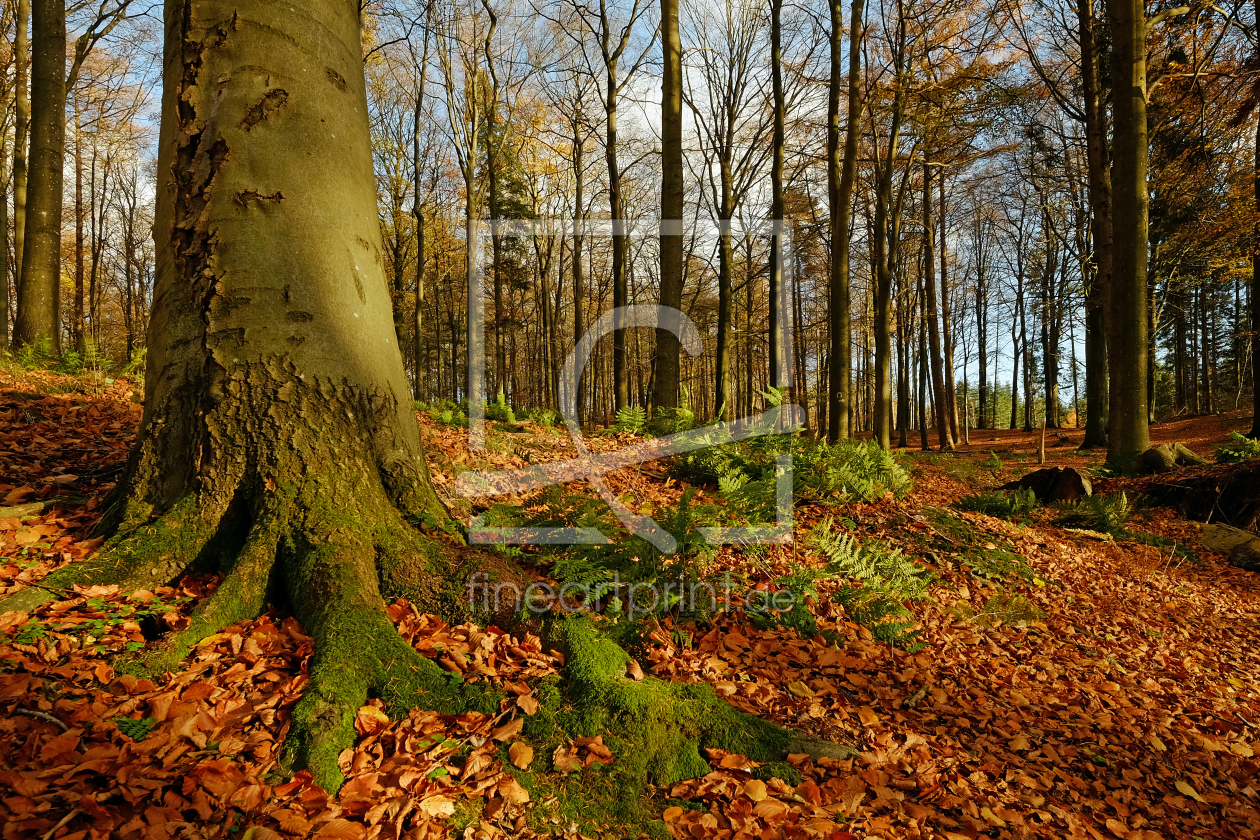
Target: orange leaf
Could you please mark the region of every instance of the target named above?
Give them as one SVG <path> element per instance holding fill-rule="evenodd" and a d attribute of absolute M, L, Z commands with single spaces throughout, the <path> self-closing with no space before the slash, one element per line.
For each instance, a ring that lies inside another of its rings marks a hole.
<path fill-rule="evenodd" d="M 509 757 L 514 765 L 523 770 L 528 769 L 533 759 L 533 748 L 519 741 L 512 743 L 509 749 Z"/>

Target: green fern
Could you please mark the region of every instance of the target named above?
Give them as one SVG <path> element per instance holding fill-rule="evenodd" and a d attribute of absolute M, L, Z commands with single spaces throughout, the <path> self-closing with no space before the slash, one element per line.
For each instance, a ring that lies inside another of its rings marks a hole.
<path fill-rule="evenodd" d="M 979 468 L 990 470 L 995 472 L 1000 471 L 1003 467 L 1002 461 L 995 452 L 990 451 L 989 456 L 990 457 L 979 463 Z"/>
<path fill-rule="evenodd" d="M 618 433 L 642 434 L 647 430 L 647 414 L 644 408 L 640 406 L 626 406 L 617 411 L 614 429 Z"/>
<path fill-rule="evenodd" d="M 954 610 L 955 615 L 992 629 L 1000 624 L 1016 626 L 1026 626 L 1031 622 L 1044 619 L 1047 615 L 1038 608 L 1025 596 L 1018 593 L 999 593 L 988 598 L 983 609 L 977 612 L 964 603 L 960 603 Z"/>
<path fill-rule="evenodd" d="M 1066 513 L 1055 520 L 1055 524 L 1085 527 L 1100 532 L 1114 535 L 1122 535 L 1126 533 L 1126 525 L 1133 512 L 1133 507 L 1122 490 L 1119 494 L 1088 496 Z"/>
<path fill-rule="evenodd" d="M 1236 463 L 1255 458 L 1260 458 L 1260 438 L 1250 438 L 1232 430 L 1230 434 L 1231 443 L 1220 446 L 1215 451 L 1217 463 Z"/>
<path fill-rule="evenodd" d="M 874 638 L 915 651 L 922 649 L 922 645 L 915 641 L 920 631 L 914 629 L 914 616 L 905 603 L 923 600 L 937 576 L 897 549 L 880 542 L 871 542 L 861 547 L 851 535 L 835 533 L 832 529 L 832 520 L 828 517 L 812 530 L 809 539 L 827 560 L 826 574 L 846 576 L 857 581 L 856 585 L 840 588 L 835 597 L 855 623 L 869 628 Z"/>
<path fill-rule="evenodd" d="M 154 718 L 135 719 L 123 717 L 116 717 L 111 719 L 116 725 L 120 732 L 135 741 L 141 741 L 145 739 L 158 721 Z"/>
<path fill-rule="evenodd" d="M 1001 518 L 1011 519 L 1027 514 L 1037 507 L 1037 498 L 1032 488 L 1020 488 L 1012 496 L 1000 491 L 978 493 L 956 500 L 952 506 L 960 510 L 982 513 Z"/>
<path fill-rule="evenodd" d="M 495 400 L 486 406 L 485 415 L 485 420 L 510 423 L 516 423 L 516 418 L 514 412 L 511 407 L 507 405 L 504 393 L 501 389 L 497 395 Z"/>

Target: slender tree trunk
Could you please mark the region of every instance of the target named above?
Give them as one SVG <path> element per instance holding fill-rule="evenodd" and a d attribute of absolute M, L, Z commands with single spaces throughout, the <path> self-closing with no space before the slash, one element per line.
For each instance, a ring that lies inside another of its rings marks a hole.
<path fill-rule="evenodd" d="M 977 428 L 982 429 L 989 427 L 987 410 L 989 398 L 988 375 L 988 350 L 987 346 L 988 330 L 988 292 L 986 267 L 982 264 L 977 267 L 976 303 L 978 374 L 978 399 Z"/>
<path fill-rule="evenodd" d="M 1253 186 L 1257 221 L 1253 229 L 1252 273 L 1250 295 L 1252 372 L 1253 400 L 1253 424 L 1250 434 L 1252 438 L 1260 439 L 1260 121 L 1256 129 Z M 1257 0 L 1256 12 L 1260 15 L 1260 0 Z M 1260 23 L 1256 28 L 1260 32 Z"/>
<path fill-rule="evenodd" d="M 852 387 L 850 244 L 851 210 L 856 171 L 861 111 L 860 95 L 864 0 L 853 0 L 851 7 L 845 143 L 842 160 L 839 148 L 839 117 L 842 31 L 841 0 L 830 0 L 831 24 L 831 75 L 829 85 L 828 139 L 828 176 L 831 228 L 830 298 L 831 346 L 829 439 L 833 442 L 851 437 Z"/>
<path fill-rule="evenodd" d="M 1215 363 L 1213 349 L 1213 343 L 1210 339 L 1211 332 L 1210 309 L 1210 296 L 1205 286 L 1200 293 L 1200 308 L 1199 315 L 1203 338 L 1201 343 L 1202 353 L 1202 372 L 1203 408 L 1205 414 L 1214 414 L 1216 405 L 1213 380 L 1215 372 Z"/>
<path fill-rule="evenodd" d="M 731 225 L 732 190 L 730 161 L 725 158 L 725 151 L 719 164 L 721 188 L 718 248 L 719 254 L 716 359 L 716 379 L 715 418 L 727 419 L 735 407 L 731 405 L 733 396 L 731 375 L 732 337 L 732 292 L 733 256 Z"/>
<path fill-rule="evenodd" d="M 1112 69 L 1115 155 L 1112 164 L 1113 210 L 1114 216 L 1113 269 L 1109 307 L 1109 346 L 1124 351 L 1115 353 L 1110 365 L 1110 385 L 1112 404 L 1108 458 L 1121 463 L 1149 449 L 1148 394 L 1148 221 L 1149 194 L 1147 184 L 1148 154 L 1146 89 L 1146 27 L 1143 0 L 1113 0 L 1108 5 L 1112 39 Z"/>
<path fill-rule="evenodd" d="M 85 352 L 85 309 L 84 302 L 85 260 L 83 184 L 82 132 L 78 98 L 76 97 L 74 105 L 75 128 L 74 147 L 75 193 L 75 244 L 74 293 L 72 323 L 72 336 L 75 348 L 82 358 Z"/>
<path fill-rule="evenodd" d="M 785 347 L 784 340 L 782 299 L 784 232 L 786 228 L 783 182 L 786 108 L 782 74 L 781 39 L 781 14 L 783 0 L 770 0 L 771 20 L 771 57 L 773 126 L 771 170 L 772 188 L 770 219 L 773 226 L 769 258 L 768 293 L 769 323 L 769 384 L 771 388 L 787 388 L 790 384 L 783 371 Z"/>
<path fill-rule="evenodd" d="M 1012 330 L 1013 347 L 1012 362 L 1011 398 L 1012 402 L 1009 429 L 1014 430 L 1019 428 L 1019 401 L 1020 381 L 1020 360 L 1023 353 L 1019 340 L 1017 323 L 1012 323 Z"/>
<path fill-rule="evenodd" d="M 610 218 L 612 223 L 612 270 L 613 306 L 616 311 L 628 305 L 628 259 L 630 242 L 625 229 L 621 185 L 622 178 L 618 158 L 618 62 L 606 59 L 606 121 L 605 154 L 608 178 Z M 614 320 L 612 363 L 614 386 L 614 409 L 618 411 L 630 404 L 629 377 L 627 367 L 626 334 L 623 316 L 615 313 Z"/>
<path fill-rule="evenodd" d="M 937 214 L 940 220 L 940 234 L 939 241 L 940 257 L 941 297 L 943 368 L 946 405 L 951 434 L 955 444 L 961 440 L 954 365 L 954 347 L 951 302 L 951 296 L 948 279 L 947 214 L 945 179 L 945 169 L 941 168 L 938 185 L 940 202 Z"/>
<path fill-rule="evenodd" d="M 65 0 L 34 0 L 32 7 L 33 41 L 30 154 L 30 165 L 24 238 L 23 268 L 18 290 L 18 311 L 14 341 L 20 345 L 37 345 L 46 342 L 54 354 L 60 355 L 60 278 L 63 166 L 65 122 L 66 23 Z"/>
<path fill-rule="evenodd" d="M 682 136 L 682 84 L 681 43 L 679 31 L 679 0 L 661 0 L 661 33 L 663 64 L 662 89 L 662 172 L 660 254 L 660 306 L 682 311 L 684 245 L 682 225 L 684 206 L 684 182 Z M 672 331 L 658 327 L 656 334 L 653 405 L 655 409 L 678 407 L 680 394 L 680 340 Z"/>
<path fill-rule="evenodd" d="M 572 142 L 573 166 L 575 181 L 575 197 L 571 264 L 574 301 L 574 338 L 575 344 L 581 340 L 585 329 L 585 294 L 582 256 L 584 252 L 584 178 L 583 139 L 580 134 L 580 127 L 575 114 Z M 578 371 L 578 380 L 574 385 L 576 389 L 576 401 L 577 419 L 580 424 L 585 416 L 586 399 L 584 371 Z"/>
<path fill-rule="evenodd" d="M 412 214 L 416 228 L 417 242 L 416 267 L 416 298 L 413 316 L 414 338 L 412 348 L 413 376 L 413 397 L 420 399 L 427 366 L 422 370 L 421 348 L 423 327 L 423 304 L 425 296 L 424 273 L 427 261 L 424 208 L 421 198 L 421 150 L 420 135 L 429 58 L 430 42 L 429 30 L 432 22 L 433 1 L 426 3 L 425 15 L 424 44 L 419 70 L 413 114 L 412 133 L 412 183 L 413 195 Z M 439 348 L 440 344 L 440 323 L 434 318 L 439 327 Z M 439 381 L 441 367 L 439 355 Z"/>
<path fill-rule="evenodd" d="M 1107 322 L 1113 263 L 1111 180 L 1104 99 L 1100 78 L 1096 20 L 1093 13 L 1093 0 L 1077 0 L 1078 30 L 1081 49 L 1081 74 L 1085 124 L 1091 235 L 1093 251 L 1092 270 L 1086 285 L 1086 423 L 1082 449 L 1107 446 L 1110 410 Z"/>
<path fill-rule="evenodd" d="M 923 170 L 923 224 L 924 228 L 923 255 L 924 285 L 926 290 L 924 316 L 927 322 L 933 398 L 936 406 L 936 421 L 939 445 L 942 452 L 955 449 L 948 418 L 949 410 L 943 375 L 941 353 L 941 341 L 934 260 L 935 247 L 933 234 L 931 166 L 926 161 Z"/>
<path fill-rule="evenodd" d="M 21 281 L 28 184 L 28 162 L 27 152 L 31 113 L 29 82 L 30 60 L 29 36 L 31 12 L 31 0 L 15 0 L 15 34 L 14 51 L 15 81 L 15 111 L 13 165 L 14 243 L 14 276 L 19 286 Z"/>
<path fill-rule="evenodd" d="M 928 434 L 929 368 L 927 356 L 927 345 L 926 318 L 920 317 L 919 323 L 917 348 L 918 352 L 917 401 L 917 417 L 920 436 L 920 446 L 922 451 L 930 451 L 930 446 Z M 919 296 L 921 302 L 923 298 L 922 282 L 921 280 Z"/>

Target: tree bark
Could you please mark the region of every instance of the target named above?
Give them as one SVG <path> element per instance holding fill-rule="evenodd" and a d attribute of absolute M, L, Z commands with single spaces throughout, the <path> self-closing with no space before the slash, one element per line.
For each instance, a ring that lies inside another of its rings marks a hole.
<path fill-rule="evenodd" d="M 781 46 L 781 16 L 783 0 L 770 0 L 771 20 L 771 46 L 772 100 L 773 117 L 771 170 L 772 190 L 770 219 L 775 228 L 772 232 L 769 260 L 768 287 L 769 323 L 769 383 L 772 388 L 787 388 L 790 384 L 790 377 L 781 376 L 784 360 L 783 299 L 783 233 L 786 228 L 783 178 L 786 108 L 783 84 Z"/>
<path fill-rule="evenodd" d="M 1143 0 L 1113 0 L 1107 5 L 1113 42 L 1112 69 L 1115 155 L 1111 167 L 1113 195 L 1113 269 L 1109 307 L 1109 346 L 1124 351 L 1115 353 L 1110 365 L 1111 417 L 1108 456 L 1112 462 L 1124 463 L 1149 448 L 1148 401 L 1148 290 L 1147 286 L 1149 193 L 1147 185 L 1148 153 L 1146 87 L 1146 25 Z"/>
<path fill-rule="evenodd" d="M 936 408 L 935 416 L 939 446 L 942 451 L 952 451 L 955 447 L 949 424 L 949 405 L 946 395 L 942 366 L 940 329 L 936 279 L 934 267 L 934 253 L 935 249 L 933 232 L 931 166 L 926 161 L 923 168 L 923 264 L 925 293 L 925 307 L 923 315 L 927 322 L 929 346 L 929 356 L 933 397 Z"/>
<path fill-rule="evenodd" d="M 34 0 L 32 7 L 33 55 L 31 67 L 32 86 L 31 97 L 30 167 L 26 211 L 21 275 L 18 290 L 18 309 L 14 341 L 16 345 L 46 346 L 56 355 L 60 355 L 60 278 L 63 166 L 65 122 L 66 23 L 65 0 Z"/>
<path fill-rule="evenodd" d="M 1253 425 L 1249 436 L 1260 440 L 1260 122 L 1256 129 L 1253 184 L 1257 222 L 1253 229 L 1252 275 L 1250 293 L 1251 337 L 1253 401 Z M 1257 1 L 1256 13 L 1260 14 L 1260 0 Z M 1260 33 L 1260 21 L 1256 30 Z"/>
<path fill-rule="evenodd" d="M 954 341 L 952 321 L 951 296 L 948 279 L 947 216 L 946 208 L 945 169 L 941 168 L 938 186 L 940 203 L 937 213 L 940 221 L 939 247 L 940 251 L 940 298 L 942 322 L 942 341 L 945 399 L 951 434 L 955 444 L 961 440 L 954 365 Z"/>
<path fill-rule="evenodd" d="M 1112 273 L 1112 244 L 1111 179 L 1103 94 L 1099 70 L 1099 52 L 1096 34 L 1097 22 L 1093 13 L 1093 0 L 1078 0 L 1078 33 L 1081 50 L 1081 75 L 1085 122 L 1091 238 L 1093 247 L 1092 274 L 1086 285 L 1086 422 L 1082 449 L 1107 446 L 1110 408 L 1107 354 L 1107 315 Z"/>
<path fill-rule="evenodd" d="M 30 57 L 29 35 L 31 11 L 30 0 L 17 0 L 15 7 L 15 35 L 14 50 L 15 82 L 15 110 L 13 166 L 14 248 L 14 277 L 19 286 L 22 273 L 22 262 L 24 247 L 25 215 L 28 184 L 27 148 L 31 113 L 29 83 Z"/>
<path fill-rule="evenodd" d="M 661 32 L 663 63 L 662 90 L 662 175 L 660 253 L 660 306 L 681 311 L 683 287 L 683 237 L 684 185 L 682 135 L 682 86 L 681 43 L 679 31 L 679 0 L 661 0 Z M 653 400 L 654 409 L 673 408 L 679 406 L 680 388 L 680 340 L 671 330 L 657 328 L 656 333 Z"/>
<path fill-rule="evenodd" d="M 75 349 L 82 357 L 85 353 L 85 309 L 84 298 L 85 276 L 85 246 L 83 188 L 82 129 L 77 96 L 74 105 L 75 127 L 74 150 L 75 188 L 75 239 L 74 294 L 71 330 Z M 93 217 L 96 212 L 93 206 Z"/>
<path fill-rule="evenodd" d="M 10 278 L 8 244 L 9 213 L 7 191 L 12 184 L 11 173 L 2 172 L 8 165 L 6 142 L 8 137 L 0 136 L 0 184 L 4 184 L 4 189 L 0 189 L 0 352 L 8 347 L 10 333 L 9 324 Z"/>
<path fill-rule="evenodd" d="M 850 252 L 851 207 L 856 172 L 861 110 L 860 95 L 864 0 L 853 0 L 851 8 L 847 86 L 846 132 L 842 160 L 839 153 L 840 53 L 842 26 L 840 0 L 830 0 L 831 24 L 831 75 L 829 85 L 828 139 L 828 176 L 831 228 L 830 300 L 829 314 L 831 325 L 830 407 L 828 421 L 828 438 L 833 442 L 851 437 L 850 417 L 852 412 L 852 378 Z"/>

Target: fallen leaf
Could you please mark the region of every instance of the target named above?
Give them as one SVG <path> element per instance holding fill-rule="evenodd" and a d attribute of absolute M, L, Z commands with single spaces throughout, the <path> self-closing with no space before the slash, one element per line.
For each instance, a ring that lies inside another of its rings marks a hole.
<path fill-rule="evenodd" d="M 509 756 L 513 764 L 520 769 L 524 770 L 528 768 L 532 761 L 534 752 L 532 747 L 519 741 L 512 743 L 509 749 Z"/>
<path fill-rule="evenodd" d="M 1194 800 L 1206 804 L 1206 800 L 1203 799 L 1193 786 L 1183 780 L 1178 780 L 1175 784 L 1176 789 L 1184 795 L 1189 797 Z"/>

